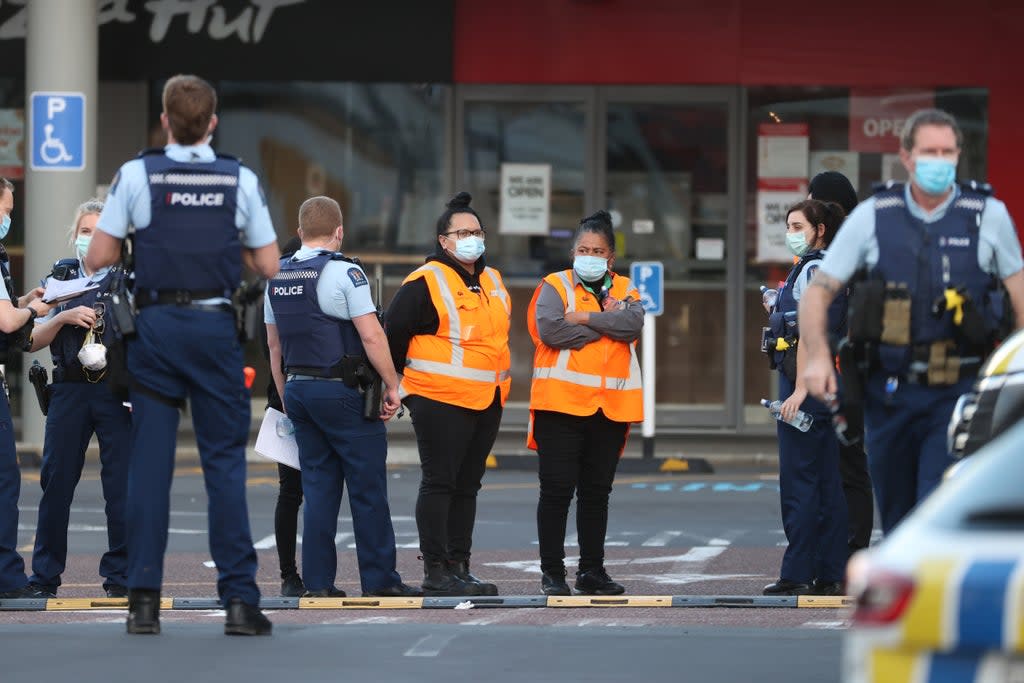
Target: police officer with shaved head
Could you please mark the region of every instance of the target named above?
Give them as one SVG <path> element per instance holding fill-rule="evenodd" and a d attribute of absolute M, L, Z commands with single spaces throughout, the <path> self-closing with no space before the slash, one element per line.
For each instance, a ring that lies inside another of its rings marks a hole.
<path fill-rule="evenodd" d="M 119 261 L 122 243 L 134 229 L 136 336 L 128 341 L 128 368 L 135 378 L 131 393 L 133 420 L 127 503 L 128 541 L 129 634 L 159 634 L 159 601 L 168 532 L 169 504 L 179 412 L 189 397 L 209 501 L 210 552 L 218 570 L 218 593 L 226 611 L 226 635 L 269 635 L 272 625 L 259 610 L 260 593 L 255 581 L 257 562 L 247 514 L 245 450 L 250 424 L 250 400 L 243 378 L 243 356 L 230 297 L 241 281 L 243 261 L 260 276 L 268 279 L 277 273 L 280 254 L 264 196 L 254 173 L 234 158 L 214 152 L 209 139 L 217 124 L 215 90 L 204 80 L 191 74 L 170 78 L 163 89 L 161 122 L 169 143 L 163 148 L 147 150 L 119 168 L 87 254 L 86 266 L 93 271 Z"/>
<path fill-rule="evenodd" d="M 887 184 L 855 209 L 846 220 L 800 302 L 801 339 L 809 358 L 803 375 L 810 395 L 835 401 L 839 383 L 825 331 L 828 304 L 855 278 L 848 321 L 851 365 L 857 372 L 843 372 L 844 395 L 861 394 L 863 398 L 868 462 L 884 533 L 888 534 L 936 486 L 952 461 L 946 447 L 946 430 L 957 399 L 972 386 L 982 362 L 1008 328 L 1024 326 L 1024 263 L 1014 225 L 1004 204 L 991 196 L 991 188 L 974 182 L 956 183 L 963 136 L 955 119 L 945 111 L 926 108 L 907 118 L 902 132 L 900 158 L 911 179 L 905 184 Z M 845 343 L 840 349 L 840 364 L 847 355 Z"/>
<path fill-rule="evenodd" d="M 346 597 L 335 585 L 337 557 L 335 542 L 338 515 L 344 486 L 348 485 L 357 556 L 363 596 L 408 597 L 423 593 L 404 584 L 396 570 L 396 546 L 387 497 L 385 420 L 393 416 L 399 407 L 398 378 L 370 291 L 368 280 L 359 263 L 339 253 L 344 233 L 341 208 L 332 198 L 320 196 L 308 199 L 300 206 L 298 231 L 303 247 L 282 261 L 279 275 L 268 283 L 264 309 L 271 370 L 298 443 L 302 488 L 305 496 L 302 565 L 307 597 Z M 367 378 L 376 373 L 383 383 L 383 401 L 366 409 Z"/>

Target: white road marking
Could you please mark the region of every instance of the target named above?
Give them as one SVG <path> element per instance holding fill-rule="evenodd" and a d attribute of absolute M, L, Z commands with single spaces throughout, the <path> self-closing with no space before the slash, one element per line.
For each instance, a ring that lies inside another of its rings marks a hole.
<path fill-rule="evenodd" d="M 703 562 L 715 558 L 724 552 L 726 548 L 722 546 L 711 547 L 705 546 L 698 546 L 681 555 L 637 558 L 605 558 L 605 566 L 628 566 L 652 564 L 677 563 L 692 563 Z M 486 566 L 509 568 L 540 575 L 541 571 L 537 558 L 531 560 L 482 563 Z M 565 557 L 566 564 L 578 562 L 579 558 L 575 556 Z"/>
<path fill-rule="evenodd" d="M 441 651 L 450 641 L 454 639 L 456 634 L 444 635 L 429 635 L 422 638 L 415 644 L 405 652 L 403 656 L 410 657 L 436 657 Z"/>
<path fill-rule="evenodd" d="M 682 532 L 680 531 L 669 530 L 667 531 L 663 531 L 645 540 L 641 545 L 647 547 L 664 547 L 670 541 L 681 536 Z"/>
<path fill-rule="evenodd" d="M 711 546 L 728 546 L 732 543 L 726 539 L 716 538 L 708 540 L 707 544 Z"/>
<path fill-rule="evenodd" d="M 837 621 L 809 621 L 800 625 L 801 627 L 812 628 L 827 630 L 833 630 L 846 629 L 850 625 L 848 621 L 841 620 Z"/>
<path fill-rule="evenodd" d="M 106 525 L 95 525 L 71 524 L 67 527 L 69 532 L 99 532 L 106 533 L 107 529 Z M 204 535 L 208 532 L 204 529 L 192 529 L 168 528 L 168 534 L 197 535 Z M 33 532 L 36 530 L 34 525 L 18 524 L 18 531 L 29 531 Z"/>

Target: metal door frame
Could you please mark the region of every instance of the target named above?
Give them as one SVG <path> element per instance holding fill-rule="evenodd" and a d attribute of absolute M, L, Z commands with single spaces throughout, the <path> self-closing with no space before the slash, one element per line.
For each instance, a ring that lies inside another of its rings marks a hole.
<path fill-rule="evenodd" d="M 584 205 L 587 212 L 596 210 L 607 186 L 606 156 L 607 148 L 607 107 L 609 103 L 698 104 L 724 104 L 727 111 L 728 176 L 727 189 L 729 197 L 726 248 L 726 358 L 723 410 L 716 415 L 707 411 L 684 408 L 677 413 L 677 422 L 687 429 L 732 429 L 742 432 L 744 363 L 743 354 L 743 314 L 745 194 L 745 160 L 746 140 L 743 125 L 746 97 L 740 86 L 563 86 L 541 85 L 455 85 L 451 135 L 453 153 L 449 172 L 453 191 L 462 187 L 465 180 L 465 103 L 480 101 L 507 102 L 573 102 L 582 104 L 584 109 Z"/>

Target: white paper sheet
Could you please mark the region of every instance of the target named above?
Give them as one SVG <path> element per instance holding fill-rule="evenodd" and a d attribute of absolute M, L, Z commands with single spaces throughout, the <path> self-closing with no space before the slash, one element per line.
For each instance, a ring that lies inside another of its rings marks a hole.
<path fill-rule="evenodd" d="M 64 281 L 55 279 L 51 277 L 46 280 L 43 298 L 44 303 L 58 303 L 76 297 L 85 292 L 99 287 L 98 283 L 90 285 L 88 276 Z"/>
<path fill-rule="evenodd" d="M 266 412 L 258 434 L 255 446 L 255 450 L 258 455 L 283 464 L 300 471 L 297 442 L 293 434 L 283 437 L 278 435 L 276 427 L 279 420 L 286 417 L 283 413 L 272 408 L 268 408 Z"/>

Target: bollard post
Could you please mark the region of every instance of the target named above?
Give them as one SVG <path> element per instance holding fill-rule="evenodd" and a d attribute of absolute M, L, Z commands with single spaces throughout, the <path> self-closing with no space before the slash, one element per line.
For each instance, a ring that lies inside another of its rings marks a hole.
<path fill-rule="evenodd" d="M 642 425 L 643 449 L 642 454 L 645 459 L 654 458 L 655 418 L 656 365 L 655 360 L 656 316 L 650 313 L 645 313 L 642 335 L 642 349 L 643 411 L 644 417 Z"/>

